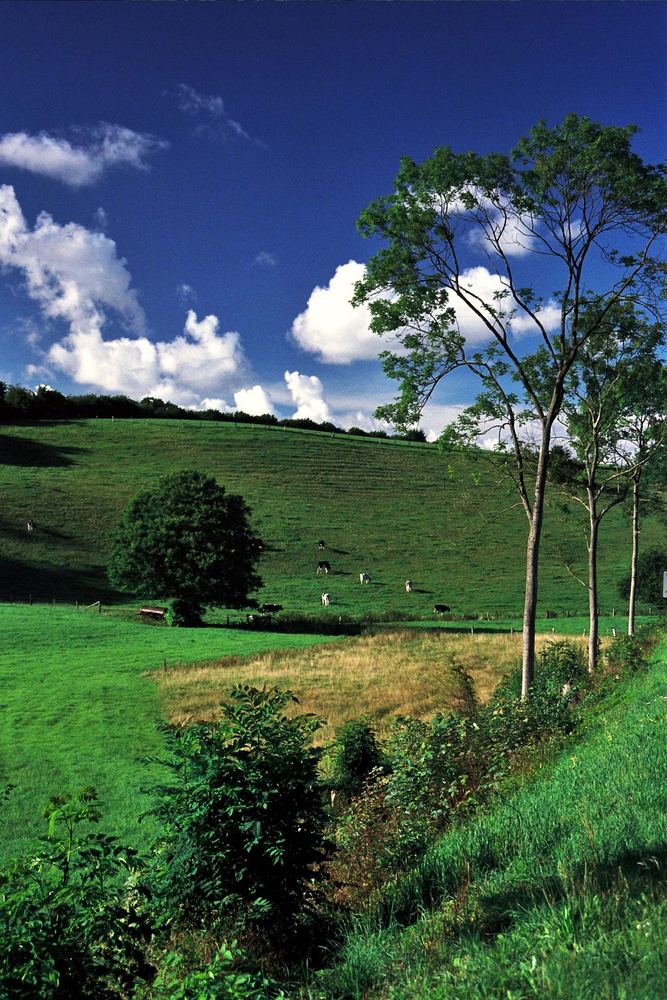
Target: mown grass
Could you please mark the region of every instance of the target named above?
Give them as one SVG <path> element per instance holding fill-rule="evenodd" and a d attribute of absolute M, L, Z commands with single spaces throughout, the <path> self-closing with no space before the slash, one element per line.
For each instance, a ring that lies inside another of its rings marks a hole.
<path fill-rule="evenodd" d="M 664 738 L 667 709 L 667 643 L 663 641 L 651 672 L 621 682 L 589 720 L 586 731 L 525 785 L 445 835 L 420 865 L 389 892 L 380 910 L 360 918 L 347 937 L 337 966 L 305 992 L 310 998 L 351 997 L 536 1000 L 545 997 L 563 1000 L 659 1000 L 666 995 L 667 957 L 663 947 L 667 929 L 667 749 Z"/>
<path fill-rule="evenodd" d="M 0 605 L 0 624 L 3 640 L 0 650 L 0 784 L 8 781 L 17 786 L 0 813 L 0 853 L 17 853 L 41 830 L 40 813 L 51 795 L 92 785 L 97 788 L 104 804 L 105 825 L 125 843 L 138 846 L 148 836 L 148 826 L 137 827 L 137 817 L 149 807 L 149 798 L 140 794 L 140 788 L 153 784 L 153 772 L 139 761 L 142 756 L 162 751 L 163 742 L 160 727 L 163 716 L 156 686 L 145 673 L 175 662 L 186 664 L 220 655 L 251 655 L 277 648 L 310 646 L 330 639 L 324 636 L 213 629 L 171 629 L 130 620 L 127 615 L 42 606 Z"/>
<path fill-rule="evenodd" d="M 220 716 L 220 702 L 225 699 L 232 684 L 242 683 L 260 687 L 265 684 L 291 690 L 299 697 L 298 712 L 312 712 L 326 721 L 317 734 L 317 743 L 328 742 L 346 720 L 365 715 L 382 736 L 398 714 L 428 719 L 436 712 L 453 709 L 460 689 L 453 668 L 457 664 L 472 676 L 479 701 L 486 704 L 502 676 L 521 661 L 521 635 L 458 635 L 445 632 L 418 633 L 406 630 L 388 631 L 305 649 L 262 653 L 249 657 L 225 657 L 217 661 L 173 667 L 153 675 L 159 685 L 167 719 L 178 724 L 193 720 L 207 722 Z M 538 649 L 555 636 L 540 636 Z"/>
<path fill-rule="evenodd" d="M 242 493 L 253 510 L 255 525 L 268 545 L 260 568 L 265 581 L 262 600 L 282 603 L 291 612 L 319 611 L 322 590 L 331 593 L 330 617 L 368 612 L 430 618 L 435 603 L 448 603 L 454 612 L 515 614 L 522 609 L 526 522 L 507 483 L 498 486 L 494 463 L 460 456 L 445 457 L 432 447 L 239 425 L 173 421 L 89 420 L 2 427 L 0 434 L 0 599 L 27 601 L 29 594 L 40 600 L 119 600 L 106 581 L 105 569 L 115 525 L 131 498 L 167 473 L 193 467 L 213 475 L 231 491 Z M 546 518 L 541 571 L 541 610 L 586 609 L 586 593 L 567 570 L 585 575 L 585 555 L 578 513 L 551 507 Z M 617 608 L 616 580 L 627 572 L 630 551 L 629 528 L 620 511 L 608 517 L 601 538 L 600 592 L 603 609 Z M 643 545 L 659 538 L 657 521 L 645 520 Z M 334 572 L 327 578 L 315 576 L 319 558 L 328 558 Z M 359 585 L 359 572 L 371 573 L 371 586 Z M 29 537 L 24 526 L 31 517 L 36 529 Z M 405 594 L 404 580 L 412 578 L 414 592 Z M 320 537 L 328 543 L 325 554 L 317 550 Z"/>

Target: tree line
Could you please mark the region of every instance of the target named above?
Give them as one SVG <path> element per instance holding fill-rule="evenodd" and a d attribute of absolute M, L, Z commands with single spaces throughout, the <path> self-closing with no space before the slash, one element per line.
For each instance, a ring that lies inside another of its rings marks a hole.
<path fill-rule="evenodd" d="M 22 386 L 0 382 L 0 422 L 6 423 L 39 420 L 114 418 L 173 419 L 230 423 L 245 423 L 262 426 L 275 426 L 320 431 L 335 434 L 419 442 L 426 442 L 425 432 L 418 428 L 409 428 L 399 433 L 392 434 L 382 429 L 368 430 L 353 426 L 347 430 L 329 421 L 318 422 L 309 418 L 279 418 L 272 414 L 250 414 L 242 410 L 222 411 L 215 409 L 193 410 L 156 397 L 145 397 L 138 402 L 125 395 L 107 395 L 91 393 L 76 395 L 67 395 L 42 384 L 33 390 Z"/>

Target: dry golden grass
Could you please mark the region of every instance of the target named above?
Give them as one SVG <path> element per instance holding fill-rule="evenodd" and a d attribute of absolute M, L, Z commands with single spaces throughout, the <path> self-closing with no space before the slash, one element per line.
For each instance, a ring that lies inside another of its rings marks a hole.
<path fill-rule="evenodd" d="M 487 702 L 503 674 L 521 660 L 521 636 L 504 634 L 458 635 L 437 632 L 422 633 L 406 630 L 343 640 L 299 650 L 272 652 L 249 657 L 231 657 L 195 665 L 170 667 L 153 675 L 159 683 L 167 719 L 175 724 L 216 719 L 220 704 L 236 683 L 291 689 L 299 700 L 298 712 L 313 712 L 327 721 L 318 734 L 317 743 L 330 741 L 341 724 L 353 717 L 367 716 L 381 732 L 389 727 L 393 716 L 403 714 L 424 719 L 454 706 L 458 688 L 452 666 L 457 663 L 472 676 L 479 700 Z M 539 650 L 551 637 L 538 637 Z"/>

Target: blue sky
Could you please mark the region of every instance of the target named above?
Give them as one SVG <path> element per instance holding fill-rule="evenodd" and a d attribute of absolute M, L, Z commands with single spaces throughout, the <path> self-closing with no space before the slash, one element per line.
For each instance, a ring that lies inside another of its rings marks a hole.
<path fill-rule="evenodd" d="M 305 415 L 367 426 L 373 408 L 394 395 L 375 357 L 383 343 L 367 335 L 364 317 L 346 306 L 353 282 L 375 248 L 356 233 L 355 220 L 369 200 L 390 190 L 402 154 L 423 160 L 436 146 L 506 152 L 540 117 L 555 125 L 571 110 L 607 124 L 638 124 L 635 148 L 650 163 L 664 156 L 667 7 L 662 3 L 592 3 L 144 4 L 37 2 L 0 4 L 0 378 L 29 385 L 45 382 L 66 392 L 96 391 L 159 395 L 190 406 L 215 405 Z M 474 395 L 474 384 L 460 377 L 447 384 L 424 420 L 432 431 Z"/>

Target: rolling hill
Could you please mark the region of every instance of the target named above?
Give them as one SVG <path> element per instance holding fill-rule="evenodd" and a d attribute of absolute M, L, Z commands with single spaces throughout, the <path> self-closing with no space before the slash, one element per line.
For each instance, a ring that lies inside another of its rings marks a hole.
<path fill-rule="evenodd" d="M 249 425 L 163 420 L 83 420 L 4 426 L 0 432 L 0 600 L 85 601 L 127 602 L 130 598 L 114 591 L 107 582 L 105 568 L 115 524 L 129 500 L 167 473 L 192 467 L 213 475 L 231 491 L 241 493 L 252 508 L 254 523 L 267 544 L 261 570 L 265 585 L 260 597 L 296 612 L 319 612 L 322 589 L 331 592 L 330 614 L 399 613 L 419 618 L 431 615 L 434 603 L 446 602 L 455 614 L 518 613 L 522 606 L 526 520 L 508 483 L 500 484 L 493 459 L 441 455 L 434 446 Z M 585 549 L 580 514 L 553 503 L 547 515 L 541 565 L 541 611 L 584 610 L 587 593 L 571 574 L 585 575 Z M 603 610 L 619 604 L 615 582 L 625 573 L 629 557 L 629 528 L 622 512 L 613 513 L 602 528 L 600 586 Z M 328 558 L 333 568 L 329 578 L 315 576 L 318 558 Z M 641 543 L 658 539 L 658 526 L 647 521 Z M 359 572 L 371 573 L 371 586 L 359 586 Z M 414 593 L 404 593 L 405 578 L 413 579 Z M 26 519 L 35 521 L 35 532 L 27 535 Z M 321 537 L 328 546 L 322 554 L 316 544 Z"/>

